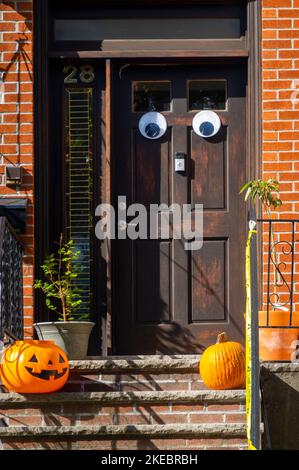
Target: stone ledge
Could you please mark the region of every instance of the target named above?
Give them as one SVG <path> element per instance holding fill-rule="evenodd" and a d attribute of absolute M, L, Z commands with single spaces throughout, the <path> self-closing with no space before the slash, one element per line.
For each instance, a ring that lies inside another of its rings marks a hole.
<path fill-rule="evenodd" d="M 215 437 L 223 438 L 228 437 L 246 437 L 246 424 L 171 424 L 163 425 L 155 424 L 153 425 L 107 425 L 97 426 L 91 425 L 81 426 L 18 426 L 0 427 L 0 437 L 15 438 L 35 438 L 43 436 L 59 437 L 63 436 L 86 437 L 108 438 L 117 436 L 120 438 L 127 438 L 139 436 L 156 437 L 165 437 L 163 438 L 178 436 L 185 437 L 190 436 L 194 437 L 201 436 L 204 438 Z"/>
<path fill-rule="evenodd" d="M 46 394 L 33 394 L 23 395 L 15 393 L 0 393 L 0 406 L 25 405 L 33 404 L 64 403 L 68 402 L 85 403 L 95 402 L 104 404 L 127 403 L 137 402 L 140 403 L 163 403 L 167 402 L 186 403 L 201 403 L 205 402 L 232 403 L 245 403 L 245 390 L 225 390 L 221 391 L 205 390 L 193 391 L 153 391 L 145 392 L 141 391 L 123 392 L 73 392 Z"/>
<path fill-rule="evenodd" d="M 261 369 L 265 369 L 270 372 L 275 373 L 288 372 L 286 373 L 293 372 L 299 372 L 299 362 L 262 362 L 260 365 Z"/>
<path fill-rule="evenodd" d="M 201 355 L 175 355 L 171 356 L 167 355 L 153 355 L 151 356 L 115 356 L 88 358 L 85 360 L 70 361 L 70 367 L 72 371 L 81 372 L 85 372 L 104 371 L 108 372 L 113 371 L 136 371 L 152 371 L 165 373 L 169 370 L 188 371 L 197 372 Z"/>

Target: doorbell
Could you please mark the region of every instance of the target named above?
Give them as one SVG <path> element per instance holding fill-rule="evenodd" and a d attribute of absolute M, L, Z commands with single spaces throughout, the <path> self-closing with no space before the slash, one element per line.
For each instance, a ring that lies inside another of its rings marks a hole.
<path fill-rule="evenodd" d="M 175 155 L 175 172 L 185 172 L 186 170 L 186 156 L 185 154 L 180 152 L 176 152 Z"/>

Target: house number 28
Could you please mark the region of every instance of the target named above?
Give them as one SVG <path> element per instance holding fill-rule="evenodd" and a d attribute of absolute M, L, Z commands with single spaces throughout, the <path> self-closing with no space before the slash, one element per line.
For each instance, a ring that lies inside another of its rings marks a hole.
<path fill-rule="evenodd" d="M 94 67 L 90 65 L 82 65 L 79 69 L 76 67 L 72 65 L 68 65 L 63 68 L 63 73 L 67 75 L 66 76 L 64 80 L 64 83 L 78 83 L 78 81 L 84 83 L 89 83 L 93 82 L 95 77 L 94 72 Z"/>

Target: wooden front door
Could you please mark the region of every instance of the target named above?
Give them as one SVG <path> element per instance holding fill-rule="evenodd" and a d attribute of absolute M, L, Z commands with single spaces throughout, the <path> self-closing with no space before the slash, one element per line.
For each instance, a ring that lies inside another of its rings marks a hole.
<path fill-rule="evenodd" d="M 185 251 L 184 240 L 162 239 L 115 240 L 112 245 L 113 273 L 112 292 L 114 319 L 114 352 L 120 354 L 162 354 L 196 353 L 215 341 L 216 334 L 225 330 L 232 340 L 242 340 L 244 331 L 244 257 L 246 222 L 246 209 L 239 192 L 246 178 L 246 68 L 240 64 L 215 65 L 206 63 L 201 65 L 144 65 L 124 64 L 115 70 L 113 112 L 113 183 L 115 196 L 126 196 L 128 203 L 155 204 L 204 204 L 204 244 L 199 251 Z M 167 120 L 167 131 L 160 139 L 150 140 L 142 136 L 138 129 L 139 119 L 144 113 L 155 110 L 161 112 Z M 218 134 L 211 138 L 199 137 L 192 128 L 193 116 L 202 109 L 212 109 L 220 117 L 222 125 Z M 176 172 L 174 162 L 176 151 L 186 156 L 186 172 Z"/>

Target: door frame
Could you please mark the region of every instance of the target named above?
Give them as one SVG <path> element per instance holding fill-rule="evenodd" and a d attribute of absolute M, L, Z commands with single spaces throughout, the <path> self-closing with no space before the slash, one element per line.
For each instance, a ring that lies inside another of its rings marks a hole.
<path fill-rule="evenodd" d="M 34 33 L 33 37 L 34 57 L 34 168 L 35 179 L 34 194 L 35 207 L 34 211 L 35 223 L 34 231 L 35 257 L 35 278 L 41 275 L 40 265 L 48 251 L 49 243 L 47 213 L 50 195 L 46 176 L 49 163 L 48 137 L 49 121 L 49 63 L 51 56 L 63 59 L 67 57 L 97 59 L 105 60 L 106 76 L 106 95 L 105 106 L 106 126 L 105 130 L 106 141 L 110 142 L 111 129 L 112 89 L 112 60 L 129 56 L 131 61 L 143 59 L 147 60 L 157 58 L 157 53 L 150 51 L 132 53 L 128 54 L 125 50 L 104 54 L 98 51 L 59 51 L 55 52 L 49 50 L 49 0 L 33 0 Z M 245 49 L 214 50 L 206 51 L 201 48 L 188 54 L 189 60 L 196 61 L 204 58 L 220 61 L 231 58 L 246 60 L 248 64 L 247 113 L 247 166 L 246 171 L 247 179 L 254 179 L 260 177 L 261 167 L 261 149 L 262 137 L 261 114 L 261 0 L 247 0 L 247 36 L 244 44 Z M 103 250 L 103 255 L 106 260 L 108 268 L 108 276 L 100 276 L 100 282 L 105 278 L 107 293 L 107 298 L 101 301 L 107 305 L 106 313 L 101 312 L 101 337 L 100 354 L 105 355 L 112 353 L 111 327 L 112 305 L 111 280 L 111 246 L 107 243 Z M 112 201 L 112 191 L 110 166 L 113 162 L 111 144 L 106 149 L 104 161 L 105 171 L 105 182 L 103 199 L 107 202 Z M 46 321 L 42 295 L 36 289 L 34 308 L 35 321 Z M 168 61 L 183 59 L 185 51 L 162 52 L 158 54 L 160 60 Z M 138 5 L 147 5 L 147 0 L 139 0 Z M 170 5 L 178 4 L 178 0 L 171 0 Z M 208 2 L 198 0 L 192 3 L 199 4 Z M 221 0 L 223 4 L 232 3 Z M 262 265 L 260 261 L 259 268 L 260 273 Z M 258 244 L 261 248 L 261 239 Z"/>

